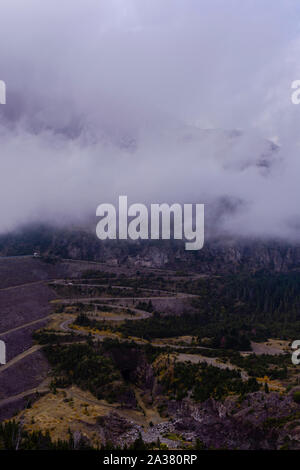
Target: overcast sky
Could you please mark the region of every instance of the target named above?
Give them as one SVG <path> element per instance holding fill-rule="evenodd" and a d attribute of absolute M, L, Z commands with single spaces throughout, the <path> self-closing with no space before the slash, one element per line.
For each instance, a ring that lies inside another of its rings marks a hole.
<path fill-rule="evenodd" d="M 0 107 L 0 232 L 31 221 L 77 222 L 94 213 L 101 202 L 114 202 L 120 194 L 128 195 L 130 202 L 181 202 L 206 203 L 209 224 L 218 224 L 218 230 L 235 235 L 277 236 L 299 239 L 300 164 L 299 159 L 300 107 L 291 104 L 291 82 L 300 78 L 300 6 L 297 0 L 5 0 L 0 1 L 0 78 L 7 84 L 7 104 Z"/>

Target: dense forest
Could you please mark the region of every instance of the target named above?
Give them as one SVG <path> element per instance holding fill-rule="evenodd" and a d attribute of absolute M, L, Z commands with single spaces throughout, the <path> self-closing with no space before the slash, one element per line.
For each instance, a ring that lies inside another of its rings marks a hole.
<path fill-rule="evenodd" d="M 164 390 L 164 395 L 179 401 L 190 393 L 195 401 L 204 401 L 210 397 L 220 401 L 230 394 L 243 395 L 259 390 L 259 386 L 254 377 L 243 381 L 239 370 L 209 366 L 204 362 L 197 364 L 175 362 L 172 366 L 168 362 L 157 368 L 155 361 L 161 354 L 166 355 L 166 351 L 150 346 L 139 346 L 129 342 L 121 343 L 115 340 L 107 340 L 102 344 L 93 344 L 88 340 L 87 344 L 46 346 L 45 351 L 48 358 L 53 367 L 53 379 L 52 388 L 55 392 L 56 387 L 66 387 L 74 383 L 84 390 L 89 390 L 98 398 L 105 398 L 110 401 L 120 401 L 120 395 L 131 393 L 134 398 L 134 393 L 130 385 L 136 385 L 133 373 L 139 366 L 139 358 L 145 357 L 149 366 L 152 365 L 153 370 Z M 261 369 L 254 360 L 254 364 L 250 361 L 248 369 L 257 372 L 270 372 L 266 365 L 261 364 Z M 247 366 L 247 360 L 236 354 L 231 354 L 233 361 L 238 367 Z M 123 374 L 126 368 L 127 374 Z M 282 373 L 282 369 L 277 369 Z"/>
<path fill-rule="evenodd" d="M 127 321 L 120 327 L 120 331 L 126 335 L 142 337 L 146 339 L 172 337 L 184 335 L 192 335 L 198 337 L 199 343 L 205 338 L 210 338 L 210 346 L 216 348 L 222 348 L 238 350 L 250 350 L 250 341 L 264 341 L 271 337 L 290 339 L 300 334 L 300 273 L 276 274 L 261 272 L 250 275 L 226 276 L 221 279 L 211 278 L 203 279 L 183 285 L 182 288 L 189 292 L 198 295 L 192 300 L 193 313 L 181 315 L 179 322 L 174 322 L 174 316 L 163 316 L 158 312 L 154 312 L 153 317 L 136 322 Z"/>
<path fill-rule="evenodd" d="M 114 401 L 114 396 L 112 386 L 114 382 L 118 383 L 119 393 L 122 387 L 122 379 L 120 373 L 112 360 L 107 354 L 103 354 L 103 348 L 99 345 L 88 342 L 84 344 L 64 345 L 46 346 L 44 350 L 49 361 L 53 368 L 53 374 L 52 389 L 54 390 L 58 387 L 66 387 L 74 383 L 83 390 L 88 390 L 95 395 L 98 399 L 105 398 L 110 401 Z"/>
<path fill-rule="evenodd" d="M 197 402 L 203 402 L 209 398 L 213 398 L 220 401 L 230 394 L 236 394 L 242 396 L 252 392 L 258 391 L 260 387 L 254 378 L 252 378 L 246 381 L 242 381 L 240 372 L 236 370 L 222 369 L 207 365 L 206 363 L 197 364 L 181 363 L 175 363 L 173 370 L 163 376 L 162 383 L 167 393 L 173 398 L 180 400 L 186 397 L 191 391 L 191 397 Z"/>

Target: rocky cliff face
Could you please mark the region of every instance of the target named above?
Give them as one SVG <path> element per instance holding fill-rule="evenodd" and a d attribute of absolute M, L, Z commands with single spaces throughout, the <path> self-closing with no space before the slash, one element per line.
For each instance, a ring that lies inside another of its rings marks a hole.
<path fill-rule="evenodd" d="M 295 386 L 289 393 L 282 395 L 277 392 L 266 393 L 262 391 L 247 394 L 242 399 L 237 396 L 229 396 L 221 402 L 211 398 L 203 402 L 195 402 L 191 397 L 180 400 L 169 399 L 163 392 L 163 388 L 159 384 L 157 372 L 148 361 L 145 354 L 134 347 L 126 346 L 122 348 L 112 348 L 110 352 L 122 373 L 139 391 L 138 403 L 145 407 L 163 410 L 161 416 L 149 429 L 144 429 L 135 422 L 122 418 L 116 413 L 99 422 L 105 441 L 111 441 L 120 445 L 133 441 L 140 432 L 145 442 L 152 442 L 158 439 L 172 447 L 182 446 L 182 442 L 195 442 L 200 440 L 205 448 L 250 450 L 259 449 L 264 449 L 268 450 L 286 448 L 293 449 L 300 449 L 300 404 L 295 402 L 294 395 L 300 388 Z M 179 437 L 172 442 L 168 438 L 169 434 Z"/>
<path fill-rule="evenodd" d="M 262 269 L 279 272 L 300 269 L 300 243 L 292 244 L 269 240 L 208 240 L 202 250 L 193 252 L 185 251 L 183 242 L 165 241 L 136 241 L 111 241 L 103 242 L 99 241 L 94 233 L 82 230 L 57 230 L 50 228 L 41 227 L 0 237 L 0 256 L 11 256 L 32 254 L 36 251 L 48 255 L 53 255 L 68 259 L 80 259 L 107 262 L 114 265 L 128 265 L 136 267 L 171 268 L 178 270 L 192 270 L 203 273 L 211 273 L 234 272 L 241 270 L 254 271 Z"/>
<path fill-rule="evenodd" d="M 179 269 L 191 269 L 202 273 L 234 272 L 241 270 L 255 271 L 262 269 L 279 272 L 285 272 L 291 270 L 300 268 L 300 247 L 293 245 L 285 245 L 272 242 L 268 243 L 256 242 L 234 242 L 221 244 L 218 242 L 210 242 L 201 251 L 192 253 L 186 251 L 181 247 L 169 245 L 162 245 L 161 247 L 145 246 L 141 250 L 136 256 L 128 256 L 126 262 L 138 266 L 157 267 L 159 268 L 168 266 Z"/>
<path fill-rule="evenodd" d="M 300 450 L 300 428 L 299 424 L 300 406 L 293 401 L 293 391 L 283 397 L 277 393 L 266 394 L 262 392 L 248 394 L 241 403 L 236 397 L 229 397 L 223 402 L 210 399 L 202 403 L 196 403 L 187 398 L 181 401 L 173 401 L 166 402 L 168 419 L 163 419 L 150 427 L 145 428 L 131 420 L 123 417 L 116 411 L 98 420 L 97 430 L 101 435 L 103 442 L 111 442 L 115 445 L 123 446 L 133 442 L 140 433 L 145 442 L 154 442 L 158 439 L 172 448 L 184 448 L 183 442 L 195 444 L 199 440 L 204 448 L 209 449 L 249 450 L 278 450 L 283 449 Z M 170 441 L 169 435 L 173 436 Z"/>
<path fill-rule="evenodd" d="M 300 406 L 293 401 L 293 390 L 288 395 L 284 397 L 277 393 L 266 394 L 262 392 L 258 392 L 247 395 L 241 403 L 229 397 L 223 403 L 210 399 L 201 404 L 194 403 L 187 399 L 180 402 L 169 402 L 168 411 L 172 418 L 172 431 L 182 434 L 186 439 L 200 439 L 206 447 L 236 449 L 280 449 L 287 445 L 291 449 L 300 449 L 300 432 L 299 421 Z"/>

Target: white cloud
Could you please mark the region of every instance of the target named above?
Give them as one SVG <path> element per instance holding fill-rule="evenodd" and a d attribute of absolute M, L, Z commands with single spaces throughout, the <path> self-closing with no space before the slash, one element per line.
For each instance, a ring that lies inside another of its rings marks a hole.
<path fill-rule="evenodd" d="M 0 52 L 0 77 L 7 83 L 7 105 L 1 108 L 0 206 L 1 210 L 0 230 L 4 231 L 21 223 L 42 218 L 50 221 L 77 219 L 93 213 L 100 202 L 112 202 L 121 194 L 126 194 L 137 202 L 184 201 L 206 203 L 212 220 L 223 208 L 231 213 L 221 221 L 224 230 L 238 234 L 298 236 L 299 167 L 298 150 L 300 119 L 300 107 L 290 104 L 291 82 L 300 78 L 300 43 L 298 2 L 286 0 L 225 0 L 191 0 L 187 2 L 176 0 L 119 0 L 99 2 L 95 0 L 44 0 L 2 0 L 1 5 Z M 244 131 L 240 137 L 221 131 L 201 132 L 198 127 Z M 275 137 L 282 147 L 270 154 L 265 139 Z M 258 165 L 266 153 L 274 163 L 268 172 Z"/>

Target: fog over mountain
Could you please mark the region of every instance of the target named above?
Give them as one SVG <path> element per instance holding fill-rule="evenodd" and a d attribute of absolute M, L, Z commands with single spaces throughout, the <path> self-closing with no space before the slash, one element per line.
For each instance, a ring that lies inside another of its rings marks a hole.
<path fill-rule="evenodd" d="M 291 83 L 300 77 L 300 5 L 296 0 L 150 0 L 44 0 L 2 0 L 0 8 L 0 78 L 7 84 L 7 105 L 0 105 L 0 233 L 30 222 L 78 223 L 95 214 L 96 207 L 103 202 L 115 202 L 120 194 L 128 195 L 130 203 L 181 202 L 205 203 L 209 231 L 241 236 L 278 237 L 290 240 L 299 240 L 300 160 L 299 155 L 300 107 L 291 103 Z"/>

